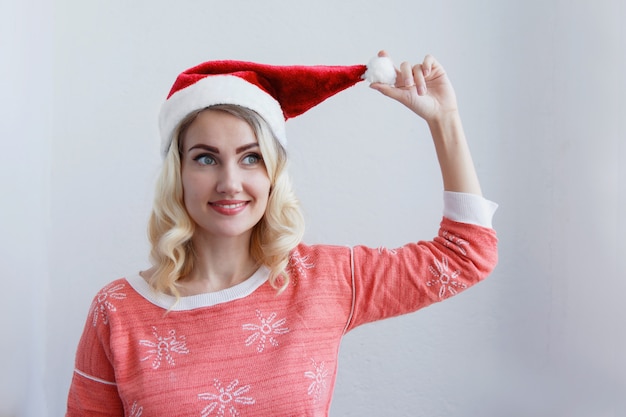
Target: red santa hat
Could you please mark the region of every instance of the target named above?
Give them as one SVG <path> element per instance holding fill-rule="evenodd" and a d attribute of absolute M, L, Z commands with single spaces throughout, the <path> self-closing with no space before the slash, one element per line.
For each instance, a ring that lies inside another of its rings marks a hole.
<path fill-rule="evenodd" d="M 286 146 L 285 121 L 301 114 L 335 94 L 365 79 L 371 82 L 384 82 L 392 84 L 395 79 L 395 70 L 390 60 L 385 57 L 378 57 L 371 60 L 368 65 L 340 66 L 276 66 L 240 61 L 212 61 L 206 62 L 185 71 L 178 76 L 160 112 L 159 121 L 162 142 L 161 147 L 162 155 L 166 154 L 181 121 L 190 113 L 213 105 L 224 104 L 233 104 L 251 109 L 264 118 L 281 144 Z"/>

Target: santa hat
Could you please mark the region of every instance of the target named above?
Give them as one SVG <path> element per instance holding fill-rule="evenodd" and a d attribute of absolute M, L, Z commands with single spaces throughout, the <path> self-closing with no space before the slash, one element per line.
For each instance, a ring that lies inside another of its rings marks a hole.
<path fill-rule="evenodd" d="M 185 71 L 178 76 L 160 112 L 159 121 L 162 142 L 161 147 L 162 155 L 166 154 L 181 121 L 192 112 L 214 105 L 223 104 L 233 104 L 248 108 L 258 113 L 266 121 L 281 144 L 286 146 L 285 121 L 301 114 L 335 94 L 365 79 L 371 82 L 384 82 L 392 85 L 395 80 L 395 70 L 388 57 L 375 57 L 368 65 L 340 66 L 276 66 L 240 61 L 212 61 L 206 62 Z"/>

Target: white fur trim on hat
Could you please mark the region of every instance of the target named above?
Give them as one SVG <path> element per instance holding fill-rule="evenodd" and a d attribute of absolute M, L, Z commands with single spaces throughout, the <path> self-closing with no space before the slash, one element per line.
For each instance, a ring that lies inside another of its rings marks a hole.
<path fill-rule="evenodd" d="M 279 103 L 269 94 L 254 85 L 239 77 L 230 75 L 216 75 L 206 77 L 175 93 L 162 105 L 159 117 L 159 122 L 161 137 L 161 148 L 162 156 L 166 155 L 180 122 L 191 112 L 214 105 L 223 104 L 233 104 L 248 108 L 258 113 L 266 121 L 281 144 L 286 147 L 285 119 Z"/>
<path fill-rule="evenodd" d="M 385 56 L 381 57 L 377 56 L 371 59 L 367 65 L 367 70 L 363 76 L 364 79 L 371 83 L 382 83 L 392 85 L 394 85 L 396 80 L 396 73 L 394 65 L 391 59 Z"/>

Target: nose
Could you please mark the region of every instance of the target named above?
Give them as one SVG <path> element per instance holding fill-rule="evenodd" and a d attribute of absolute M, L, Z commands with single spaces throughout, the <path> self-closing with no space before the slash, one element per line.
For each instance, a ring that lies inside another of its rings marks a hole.
<path fill-rule="evenodd" d="M 216 191 L 221 194 L 229 196 L 234 196 L 242 191 L 242 178 L 240 170 L 235 166 L 229 165 L 224 165 L 220 171 L 220 174 L 217 182 Z"/>

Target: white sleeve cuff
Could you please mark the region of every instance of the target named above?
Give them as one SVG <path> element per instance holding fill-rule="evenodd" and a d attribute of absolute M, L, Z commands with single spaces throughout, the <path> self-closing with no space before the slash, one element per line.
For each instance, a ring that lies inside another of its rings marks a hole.
<path fill-rule="evenodd" d="M 492 228 L 492 218 L 499 205 L 478 195 L 466 193 L 444 191 L 444 204 L 443 215 L 451 220 L 459 222 L 473 224 L 485 227 Z"/>

